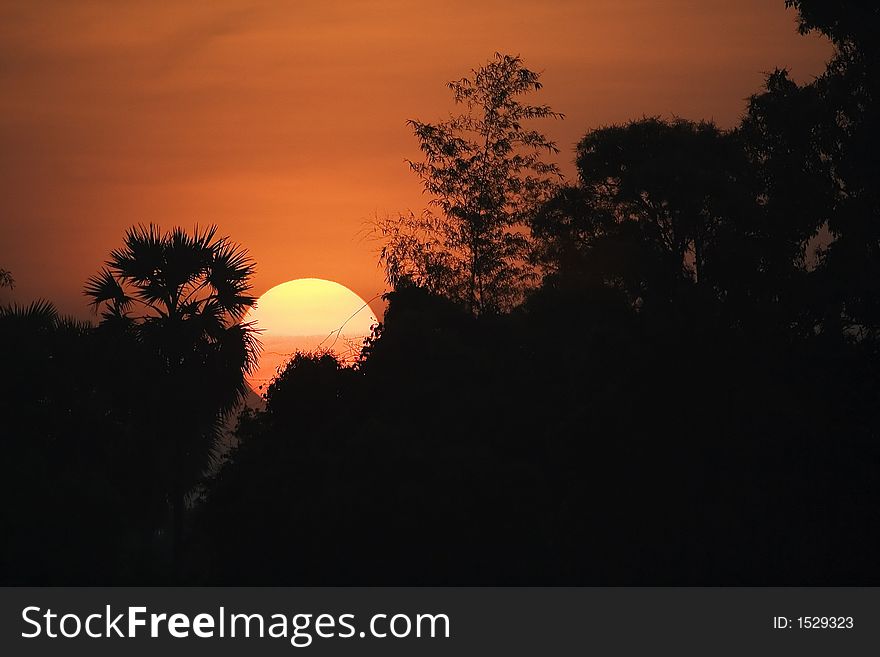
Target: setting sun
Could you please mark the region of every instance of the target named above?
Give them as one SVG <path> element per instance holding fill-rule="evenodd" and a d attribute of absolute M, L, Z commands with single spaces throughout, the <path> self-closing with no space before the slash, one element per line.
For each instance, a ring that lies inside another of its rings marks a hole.
<path fill-rule="evenodd" d="M 346 287 L 336 282 L 315 278 L 306 278 L 289 281 L 271 288 L 259 298 L 256 307 L 247 315 L 247 321 L 255 321 L 263 347 L 257 371 L 248 379 L 255 391 L 270 381 L 278 368 L 297 351 L 331 350 L 344 361 L 350 362 L 356 357 L 364 338 L 368 336 L 376 319 L 368 302 Z"/>

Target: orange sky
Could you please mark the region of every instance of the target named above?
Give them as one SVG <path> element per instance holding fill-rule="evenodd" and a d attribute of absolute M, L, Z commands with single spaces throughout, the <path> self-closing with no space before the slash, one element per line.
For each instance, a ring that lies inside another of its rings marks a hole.
<path fill-rule="evenodd" d="M 563 169 L 572 174 L 573 144 L 590 128 L 653 114 L 713 119 L 731 127 L 743 111 L 745 97 L 759 88 L 764 72 L 785 65 L 802 82 L 819 73 L 831 50 L 821 38 L 797 36 L 794 12 L 785 10 L 783 0 L 621 0 L 513 1 L 455 0 L 431 3 L 397 0 L 267 2 L 236 0 L 169 2 L 0 0 L 0 266 L 12 270 L 18 283 L 13 298 L 23 303 L 42 295 L 67 312 L 88 313 L 80 290 L 132 223 L 153 221 L 162 225 L 212 223 L 250 249 L 258 263 L 257 294 L 290 278 L 319 277 L 339 281 L 367 299 L 384 288 L 373 245 L 358 234 L 373 215 L 423 207 L 425 199 L 403 159 L 418 157 L 417 145 L 405 125 L 406 118 L 441 119 L 452 109 L 445 81 L 461 77 L 499 51 L 522 54 L 527 66 L 544 72 L 541 101 L 566 114 L 566 121 L 544 126 L 560 146 Z"/>

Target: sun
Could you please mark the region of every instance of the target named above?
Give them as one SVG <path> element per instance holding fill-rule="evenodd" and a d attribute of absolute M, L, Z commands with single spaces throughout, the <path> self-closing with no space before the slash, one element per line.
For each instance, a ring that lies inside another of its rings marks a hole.
<path fill-rule="evenodd" d="M 277 370 L 298 350 L 303 351 L 330 350 L 349 364 L 356 358 L 364 339 L 370 335 L 371 328 L 377 321 L 368 302 L 347 287 L 329 280 L 314 278 L 304 278 L 289 281 L 271 288 L 259 298 L 255 307 L 248 314 L 244 321 L 254 321 L 256 328 L 261 329 L 260 337 L 263 347 L 257 369 L 248 379 L 250 386 L 257 391 L 270 382 Z"/>

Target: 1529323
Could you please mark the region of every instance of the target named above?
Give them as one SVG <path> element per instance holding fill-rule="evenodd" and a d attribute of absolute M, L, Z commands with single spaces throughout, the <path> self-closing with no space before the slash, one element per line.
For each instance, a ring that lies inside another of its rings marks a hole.
<path fill-rule="evenodd" d="M 802 616 L 795 619 L 799 629 L 852 629 L 854 625 L 854 619 L 850 616 Z"/>

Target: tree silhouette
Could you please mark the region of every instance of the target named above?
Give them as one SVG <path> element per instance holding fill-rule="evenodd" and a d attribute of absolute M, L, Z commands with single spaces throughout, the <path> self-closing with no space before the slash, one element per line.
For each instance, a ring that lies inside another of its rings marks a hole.
<path fill-rule="evenodd" d="M 880 29 L 880 6 L 868 0 L 844 0 L 832 3 L 813 0 L 788 0 L 786 4 L 797 9 L 801 33 L 817 30 L 832 40 L 836 50 L 824 73 L 807 85 L 798 85 L 781 69 L 768 76 L 765 89 L 751 98 L 742 129 L 763 186 L 762 197 L 774 224 L 802 242 L 818 235 L 812 245 L 815 251 L 808 288 L 801 293 L 809 298 L 799 321 L 803 329 L 845 339 L 880 340 L 880 196 L 876 182 L 880 173 L 880 55 L 876 35 Z"/>
<path fill-rule="evenodd" d="M 828 190 L 831 201 L 823 217 L 827 231 L 832 239 L 820 248 L 816 288 L 823 307 L 818 309 L 817 325 L 825 333 L 841 332 L 847 336 L 872 343 L 869 353 L 875 353 L 880 337 L 880 189 L 877 184 L 880 171 L 880 47 L 876 36 L 880 30 L 880 5 L 868 0 L 842 0 L 833 4 L 811 0 L 794 0 L 787 3 L 798 8 L 801 32 L 819 30 L 835 44 L 835 53 L 824 74 L 801 90 L 800 95 L 814 95 L 822 111 L 812 111 L 810 123 L 794 135 L 784 132 L 788 148 L 811 149 L 825 166 L 826 177 L 822 189 Z M 779 98 L 780 91 L 769 86 L 764 98 Z M 805 112 L 806 105 L 802 102 L 792 111 Z"/>
<path fill-rule="evenodd" d="M 527 215 L 549 195 L 560 175 L 556 166 L 541 160 L 542 153 L 557 153 L 555 144 L 538 131 L 525 126 L 530 119 L 563 118 L 547 106 L 525 104 L 520 97 L 541 90 L 540 75 L 526 68 L 519 57 L 497 54 L 495 58 L 466 78 L 448 83 L 456 105 L 463 105 L 466 111 L 443 122 L 427 123 L 417 120 L 408 121 L 424 155 L 424 162 L 409 162 L 431 199 L 430 208 L 420 215 L 408 214 L 378 222 L 377 228 L 385 244 L 380 256 L 392 285 L 405 277 L 462 302 L 476 315 L 508 308 L 520 297 L 530 272 L 524 265 L 528 244 L 524 221 Z"/>
<path fill-rule="evenodd" d="M 2 268 L 0 268 L 0 288 L 6 287 L 13 288 L 15 283 L 14 279 L 10 271 Z"/>
<path fill-rule="evenodd" d="M 746 285 L 758 261 L 768 256 L 753 173 L 738 131 L 721 131 L 713 123 L 649 118 L 591 131 L 577 145 L 578 186 L 561 189 L 531 220 L 533 232 L 539 239 L 540 254 L 550 273 L 589 278 L 625 290 L 632 304 L 668 303 L 678 292 L 692 288 L 707 297 L 724 297 Z"/>
<path fill-rule="evenodd" d="M 189 235 L 180 227 L 164 233 L 152 225 L 128 229 L 121 249 L 114 250 L 103 271 L 89 279 L 85 291 L 96 308 L 103 308 L 101 326 L 118 332 L 130 334 L 157 359 L 160 385 L 152 402 L 159 417 L 157 441 L 163 451 L 173 517 L 174 554 L 179 557 L 186 494 L 208 464 L 223 418 L 234 410 L 246 391 L 245 375 L 253 369 L 258 348 L 253 327 L 241 319 L 256 300 L 250 293 L 254 265 L 247 252 L 225 237 L 217 239 L 215 226 Z"/>
<path fill-rule="evenodd" d="M 819 30 L 831 39 L 838 48 L 844 49 L 851 48 L 859 50 L 863 55 L 871 51 L 877 52 L 876 30 L 880 22 L 880 6 L 871 0 L 841 0 L 831 3 L 820 0 L 786 0 L 785 5 L 797 9 L 800 33 L 805 34 L 813 30 Z"/>
<path fill-rule="evenodd" d="M 610 207 L 617 221 L 633 220 L 641 224 L 645 233 L 668 258 L 681 275 L 698 283 L 705 282 L 707 257 L 721 221 L 739 218 L 748 208 L 736 206 L 744 189 L 744 162 L 734 138 L 707 122 L 695 123 L 680 119 L 668 122 L 657 119 L 646 119 L 618 127 L 603 128 L 589 134 L 578 144 L 577 163 L 581 182 L 590 190 L 601 206 Z"/>

